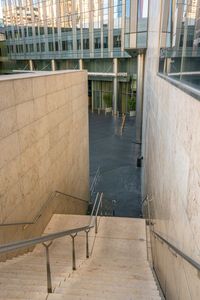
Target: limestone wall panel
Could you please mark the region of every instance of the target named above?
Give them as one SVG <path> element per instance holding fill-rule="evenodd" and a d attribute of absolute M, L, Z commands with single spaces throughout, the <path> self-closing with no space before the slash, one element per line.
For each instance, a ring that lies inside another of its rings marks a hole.
<path fill-rule="evenodd" d="M 89 192 L 89 161 L 88 138 L 88 126 L 87 75 L 85 71 L 68 71 L 66 72 L 47 72 L 36 74 L 26 74 L 9 76 L 0 80 L 1 93 L 0 98 L 0 212 L 0 223 L 27 221 L 32 221 L 54 191 L 58 190 L 88 200 Z M 24 230 L 22 226 L 6 227 L 0 227 L 0 244 L 15 240 L 40 235 L 50 218 L 57 205 L 61 213 L 86 213 L 87 203 L 78 202 L 71 197 L 63 199 L 55 199 L 44 212 L 43 217 L 39 219 L 37 224 L 28 226 Z"/>

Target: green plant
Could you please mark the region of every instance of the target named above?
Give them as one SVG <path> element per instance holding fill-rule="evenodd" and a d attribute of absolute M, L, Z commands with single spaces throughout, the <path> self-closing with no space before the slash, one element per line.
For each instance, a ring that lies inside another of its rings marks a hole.
<path fill-rule="evenodd" d="M 131 97 L 128 102 L 130 112 L 131 111 L 135 111 L 136 109 L 136 96 L 135 95 Z"/>
<path fill-rule="evenodd" d="M 112 94 L 110 93 L 106 93 L 105 95 L 104 93 L 103 99 L 106 106 L 106 108 L 111 107 L 112 107 Z"/>

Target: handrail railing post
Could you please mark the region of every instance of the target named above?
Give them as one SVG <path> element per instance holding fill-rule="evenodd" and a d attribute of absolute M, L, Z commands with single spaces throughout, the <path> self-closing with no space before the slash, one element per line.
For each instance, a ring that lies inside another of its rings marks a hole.
<path fill-rule="evenodd" d="M 98 221 L 97 223 L 98 219 L 97 221 L 97 215 L 95 218 L 95 234 L 99 233 L 98 232 Z"/>
<path fill-rule="evenodd" d="M 49 252 L 49 248 L 52 244 L 52 241 L 48 244 L 43 243 L 44 248 L 45 246 L 46 254 L 46 262 L 47 278 L 47 293 L 52 293 L 52 283 L 51 276 L 50 261 Z"/>
<path fill-rule="evenodd" d="M 86 230 L 86 258 L 89 258 L 89 237 L 88 239 L 89 230 Z"/>
<path fill-rule="evenodd" d="M 76 270 L 76 262 L 75 247 L 75 237 L 78 235 L 76 234 L 72 235 L 71 234 L 72 242 L 72 269 L 75 270 Z"/>
<path fill-rule="evenodd" d="M 102 217 L 103 213 L 103 202 L 101 200 L 101 205 L 100 214 Z"/>

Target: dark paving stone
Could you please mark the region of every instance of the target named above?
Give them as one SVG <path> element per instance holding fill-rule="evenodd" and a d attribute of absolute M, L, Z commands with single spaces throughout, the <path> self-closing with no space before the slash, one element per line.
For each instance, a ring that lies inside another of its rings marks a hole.
<path fill-rule="evenodd" d="M 135 136 L 135 118 L 127 118 L 125 127 L 122 137 L 120 133 L 120 128 L 122 120 L 121 118 L 114 118 L 110 115 L 104 116 L 105 115 L 90 114 L 90 170 L 91 182 L 99 166 L 101 169 L 101 177 L 96 187 L 96 191 L 102 191 L 107 202 L 112 203 L 113 199 L 116 201 L 115 208 L 115 216 L 132 217 L 140 217 L 141 213 L 141 183 L 140 179 L 141 173 L 141 169 L 136 167 L 137 158 L 140 154 L 140 145 L 134 144 Z"/>

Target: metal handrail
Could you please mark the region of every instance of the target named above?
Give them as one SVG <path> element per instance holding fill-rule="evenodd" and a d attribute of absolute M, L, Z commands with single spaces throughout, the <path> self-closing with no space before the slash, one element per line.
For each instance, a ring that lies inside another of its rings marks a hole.
<path fill-rule="evenodd" d="M 175 246 L 168 241 L 163 237 L 155 231 L 151 229 L 150 229 L 153 234 L 157 237 L 163 242 L 168 245 L 171 249 L 185 260 L 199 271 L 200 271 L 200 264 L 194 260 L 190 257 Z"/>
<path fill-rule="evenodd" d="M 57 232 L 40 237 L 33 238 L 12 243 L 6 244 L 0 246 L 0 253 L 6 253 L 18 250 L 24 248 L 28 248 L 36 245 L 42 243 L 54 240 L 58 238 L 60 238 L 64 236 L 74 234 L 78 232 L 85 231 L 85 230 L 90 228 L 90 226 L 88 225 L 86 226 L 77 228 L 70 230 L 68 230 Z"/>
<path fill-rule="evenodd" d="M 88 204 L 88 201 L 84 199 L 68 194 L 58 191 L 54 191 L 50 196 L 42 207 L 37 214 L 33 219 L 33 221 L 24 221 L 9 223 L 2 223 L 1 222 L 0 227 L 7 226 L 13 226 L 28 225 L 32 225 L 36 224 L 36 223 L 41 216 L 42 216 L 43 212 L 48 205 L 49 202 L 53 200 L 56 196 L 58 194 L 78 200 L 83 202 L 87 202 Z"/>
<path fill-rule="evenodd" d="M 45 236 L 24 240 L 12 243 L 6 244 L 0 246 L 0 253 L 6 253 L 18 250 L 24 248 L 28 248 L 34 246 L 38 244 L 42 244 L 45 248 L 46 252 L 46 258 L 47 280 L 47 292 L 52 294 L 52 285 L 51 274 L 49 254 L 49 248 L 52 244 L 53 240 L 66 236 L 71 236 L 72 240 L 72 270 L 76 270 L 75 246 L 75 238 L 79 232 L 86 232 L 86 258 L 89 258 L 89 243 L 88 234 L 91 229 L 95 227 L 95 232 L 97 235 L 98 231 L 97 217 L 99 212 L 100 206 L 102 207 L 103 193 L 97 193 L 95 201 L 90 218 L 90 221 L 88 225 L 83 227 L 75 228 L 69 230 L 61 231 L 45 235 Z M 47 241 L 50 244 L 46 244 Z M 95 211 L 96 208 L 96 213 Z"/>
<path fill-rule="evenodd" d="M 93 195 L 95 187 L 98 181 L 100 174 L 100 168 L 99 166 L 96 172 L 90 187 L 90 191 L 91 197 Z"/>
<path fill-rule="evenodd" d="M 200 271 L 200 263 L 199 263 L 194 260 L 189 256 L 175 246 L 170 242 L 168 241 L 161 235 L 153 229 L 152 230 L 152 225 L 154 225 L 154 224 L 151 220 L 150 211 L 149 202 L 153 200 L 149 198 L 149 195 L 145 195 L 147 196 L 143 199 L 142 204 L 144 205 L 146 200 L 146 202 L 148 207 L 148 218 L 150 231 L 154 234 L 154 236 L 161 240 L 164 243 L 170 248 L 177 254 L 181 257 L 191 265 L 199 271 Z"/>

